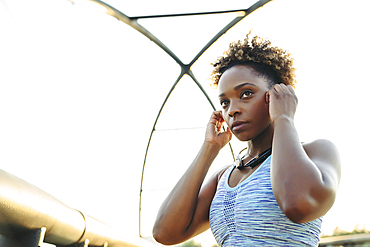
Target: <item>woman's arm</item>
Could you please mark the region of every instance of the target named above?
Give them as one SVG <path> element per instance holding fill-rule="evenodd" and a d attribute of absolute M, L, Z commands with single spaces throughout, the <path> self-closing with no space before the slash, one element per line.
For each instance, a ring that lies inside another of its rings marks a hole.
<path fill-rule="evenodd" d="M 293 121 L 297 100 L 293 88 L 282 85 L 277 85 L 269 92 L 270 100 L 270 115 L 273 122 L 274 128 L 273 148 L 271 177 L 273 190 L 276 199 L 282 210 L 291 221 L 298 223 L 302 223 L 311 221 L 327 213 L 334 203 L 340 179 L 340 163 L 338 151 L 332 143 L 326 140 L 318 140 L 302 146 L 298 137 Z"/>
<path fill-rule="evenodd" d="M 209 227 L 209 208 L 217 187 L 218 179 L 216 173 L 202 188 L 202 184 L 209 168 L 223 146 L 224 146 L 231 140 L 231 133 L 228 128 L 226 132 L 221 132 L 221 128 L 223 121 L 221 112 L 214 112 L 207 126 L 205 141 L 193 162 L 185 173 L 170 193 L 163 203 L 158 213 L 156 221 L 153 230 L 153 235 L 156 240 L 161 243 L 170 245 L 180 243 L 208 229 Z"/>

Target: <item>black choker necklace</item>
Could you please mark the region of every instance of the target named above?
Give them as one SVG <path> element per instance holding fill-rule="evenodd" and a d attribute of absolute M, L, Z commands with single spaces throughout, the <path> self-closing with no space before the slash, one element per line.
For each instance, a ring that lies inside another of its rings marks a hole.
<path fill-rule="evenodd" d="M 243 161 L 242 161 L 245 156 L 244 156 L 240 158 L 240 152 L 238 155 L 236 159 L 238 169 L 242 169 L 246 167 L 251 167 L 252 169 L 264 161 L 270 156 L 272 152 L 272 148 L 269 148 L 249 161 L 247 164 L 243 164 Z M 241 153 L 243 151 L 242 149 Z"/>

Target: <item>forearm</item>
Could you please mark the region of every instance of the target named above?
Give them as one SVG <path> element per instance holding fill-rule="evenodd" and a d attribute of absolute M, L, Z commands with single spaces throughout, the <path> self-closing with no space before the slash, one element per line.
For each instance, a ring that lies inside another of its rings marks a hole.
<path fill-rule="evenodd" d="M 184 234 L 190 225 L 194 217 L 197 205 L 198 197 L 202 184 L 210 166 L 220 150 L 218 147 L 204 143 L 195 159 L 188 169 L 175 186 L 163 203 L 158 213 L 153 232 L 160 236 L 160 232 L 166 232 L 173 236 L 178 236 Z"/>
<path fill-rule="evenodd" d="M 297 218 L 302 217 L 315 218 L 321 214 L 317 209 L 317 201 L 320 194 L 316 190 L 323 188 L 322 174 L 318 168 L 311 160 L 306 153 L 300 142 L 299 138 L 292 119 L 285 117 L 281 117 L 274 122 L 273 152 L 271 174 L 272 185 L 275 197 L 282 210 L 287 214 L 297 214 L 296 210 L 301 211 L 297 215 L 291 216 Z"/>
<path fill-rule="evenodd" d="M 285 117 L 281 117 L 274 122 L 274 126 L 273 149 L 273 154 L 274 154 L 272 158 L 274 166 L 273 173 L 281 175 L 282 174 L 303 175 L 305 174 L 295 174 L 305 168 L 305 166 L 300 166 L 299 163 L 306 162 L 311 162 L 302 145 L 300 141 L 292 119 Z M 318 168 L 316 172 L 319 172 Z"/>

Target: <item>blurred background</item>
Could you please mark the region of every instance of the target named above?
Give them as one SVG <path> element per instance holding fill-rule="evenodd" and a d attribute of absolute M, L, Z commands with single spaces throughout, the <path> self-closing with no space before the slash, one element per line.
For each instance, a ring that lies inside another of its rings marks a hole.
<path fill-rule="evenodd" d="M 46 0 L 0 0 L 0 168 L 38 187 L 66 204 L 117 228 L 126 236 L 139 238 L 139 230 L 142 237 L 150 239 L 151 231 L 157 210 L 170 189 L 190 164 L 203 141 L 204 128 L 213 110 L 206 97 L 191 77 L 183 75 L 166 102 L 154 128 L 159 111 L 181 71 L 180 66 L 165 52 L 141 33 L 106 13 L 103 7 L 88 1 Z M 370 136 L 368 125 L 368 93 L 370 89 L 368 70 L 370 53 L 368 25 L 370 21 L 368 1 L 274 0 L 246 17 L 215 42 L 190 68 L 193 73 L 218 110 L 216 91 L 210 85 L 210 64 L 227 49 L 229 43 L 244 38 L 249 31 L 289 51 L 295 59 L 299 103 L 295 119 L 301 141 L 307 142 L 320 138 L 328 139 L 335 143 L 341 155 L 342 165 L 342 179 L 336 202 L 324 219 L 323 234 L 330 235 L 336 230 L 370 229 L 370 215 L 368 211 L 369 161 L 366 155 Z M 139 19 L 138 23 L 162 41 L 185 64 L 189 63 L 209 40 L 239 13 L 212 15 Z M 187 1 L 183 5 L 173 1 L 126 1 L 110 0 L 104 1 L 128 16 L 136 16 L 246 9 L 257 1 Z M 210 173 L 233 161 L 233 155 L 229 147 L 225 147 L 213 165 Z M 194 240 L 205 246 L 211 246 L 216 242 L 208 231 Z M 231 144 L 237 154 L 245 145 L 234 138 Z M 139 221 L 140 197 L 141 187 L 141 216 Z"/>

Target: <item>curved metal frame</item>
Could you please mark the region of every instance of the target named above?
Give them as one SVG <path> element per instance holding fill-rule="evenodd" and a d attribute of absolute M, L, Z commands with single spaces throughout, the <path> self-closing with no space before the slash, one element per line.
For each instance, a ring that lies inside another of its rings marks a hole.
<path fill-rule="evenodd" d="M 100 0 L 87 0 L 93 2 L 105 8 L 107 13 L 130 26 L 148 38 L 156 44 L 170 56 L 171 56 L 181 68 L 180 74 L 171 88 L 168 93 L 158 113 L 151 132 L 148 142 L 144 158 L 141 178 L 139 206 L 139 234 L 141 238 L 141 205 L 142 189 L 145 165 L 146 163 L 148 151 L 155 128 L 161 113 L 168 99 L 178 83 L 185 74 L 189 75 L 203 93 L 214 110 L 215 108 L 211 100 L 192 72 L 191 67 L 208 48 L 214 43 L 224 34 L 235 25 L 251 13 L 272 0 L 259 0 L 247 9 L 232 10 L 226 11 L 202 12 L 194 13 L 172 14 L 162 15 L 140 16 L 129 17 L 113 7 Z M 198 53 L 189 64 L 185 64 L 164 44 L 155 36 L 137 22 L 140 19 L 157 18 L 183 16 L 198 15 L 221 14 L 224 13 L 241 13 L 217 33 Z M 233 152 L 230 142 L 229 144 L 232 154 Z M 74 2 L 74 0 L 69 1 Z"/>

